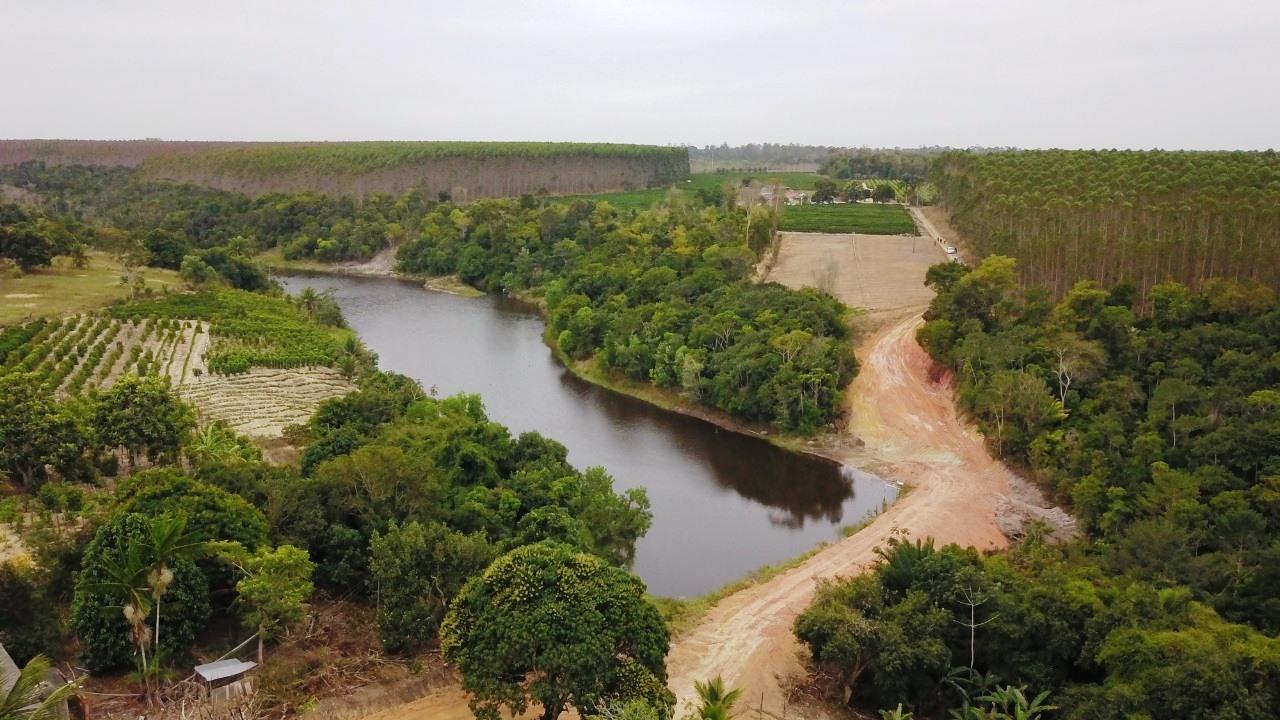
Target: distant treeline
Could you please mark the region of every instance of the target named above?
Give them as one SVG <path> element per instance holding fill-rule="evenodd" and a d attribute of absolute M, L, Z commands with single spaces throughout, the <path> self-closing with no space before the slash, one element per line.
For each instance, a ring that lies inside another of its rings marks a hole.
<path fill-rule="evenodd" d="M 906 180 L 918 182 L 926 177 L 930 162 L 947 149 L 942 147 L 924 147 L 916 149 L 860 148 L 816 145 L 781 144 L 762 143 L 737 146 L 722 145 L 689 148 L 689 156 L 694 172 L 734 171 L 766 169 L 776 171 L 815 171 L 843 179 L 858 178 L 877 178 Z"/>
<path fill-rule="evenodd" d="M 720 145 L 689 148 L 689 158 L 695 172 L 709 172 L 721 170 L 737 170 L 814 171 L 840 148 L 827 146 L 763 143 L 738 146 Z"/>
<path fill-rule="evenodd" d="M 310 191 L 360 199 L 376 194 L 399 194 L 415 188 L 433 195 L 445 193 L 461 200 L 529 194 L 578 194 L 661 186 L 685 177 L 690 172 L 687 148 L 601 143 L 489 142 L 202 143 L 198 142 L 25 140 L 0 142 L 0 166 L 36 161 L 52 165 L 73 164 L 138 167 L 145 177 L 191 183 L 255 196 L 268 193 Z"/>
<path fill-rule="evenodd" d="M 843 150 L 828 159 L 820 167 L 819 172 L 839 179 L 870 178 L 901 180 L 918 183 L 927 178 L 932 163 L 943 151 L 938 148 L 904 149 L 863 149 Z"/>
<path fill-rule="evenodd" d="M 1143 304 L 1156 284 L 1171 279 L 1195 288 L 1213 276 L 1256 281 L 1280 287 L 1280 157 L 1274 152 L 1071 151 L 1052 150 L 984 153 L 950 152 L 940 157 L 933 176 L 955 227 L 966 236 L 975 255 L 1005 254 L 1018 258 L 1023 284 L 1048 286 L 1055 296 L 1062 296 L 1078 279 L 1095 279 L 1106 285 L 1124 281 L 1136 283 Z"/>
<path fill-rule="evenodd" d="M 154 156 L 139 168 L 146 177 L 179 181 L 254 195 L 305 190 L 360 199 L 376 194 L 399 194 L 415 188 L 432 195 L 447 194 L 462 202 L 487 197 L 510 197 L 525 194 L 580 194 L 661 186 L 685 177 L 690 171 L 685 148 L 614 144 L 508 142 L 358 142 L 237 148 L 200 154 Z"/>

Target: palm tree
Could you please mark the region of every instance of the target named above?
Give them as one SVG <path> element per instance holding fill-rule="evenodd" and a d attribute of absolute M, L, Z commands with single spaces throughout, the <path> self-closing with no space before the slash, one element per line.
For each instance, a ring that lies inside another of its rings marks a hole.
<path fill-rule="evenodd" d="M 150 568 L 143 560 L 141 550 L 136 544 L 130 543 L 122 556 L 104 558 L 103 570 L 108 580 L 83 586 L 86 591 L 115 596 L 120 604 L 103 607 L 104 612 L 118 607 L 131 628 L 132 638 L 140 658 L 140 671 L 148 702 L 152 697 L 149 671 L 152 666 L 147 651 L 151 638 L 151 628 L 146 624 L 152 605 L 151 591 L 147 583 Z"/>
<path fill-rule="evenodd" d="M 0 696 L 0 720 L 54 720 L 57 716 L 57 707 L 74 695 L 76 688 L 75 684 L 69 683 L 56 688 L 46 694 L 41 686 L 43 680 L 51 668 L 51 662 L 43 655 L 37 655 L 22 668 L 15 683 L 5 696 Z"/>
<path fill-rule="evenodd" d="M 155 652 L 159 654 L 160 632 L 160 612 L 161 600 L 173 578 L 171 563 L 181 559 L 194 559 L 203 553 L 205 545 L 195 534 L 186 532 L 187 519 L 184 515 L 162 516 L 152 519 L 149 527 L 145 550 L 150 560 L 147 577 L 147 584 L 151 590 L 155 605 Z"/>
<path fill-rule="evenodd" d="M 724 683 L 721 677 L 717 677 L 707 682 L 695 682 L 695 687 L 700 699 L 700 704 L 696 717 L 700 720 L 732 720 L 732 707 L 743 691 L 737 688 L 727 691 Z"/>
<path fill-rule="evenodd" d="M 141 542 L 130 542 L 122 556 L 105 559 L 104 568 L 108 581 L 86 585 L 87 591 L 115 595 L 120 601 L 119 608 L 131 628 L 133 639 L 140 657 L 140 675 L 149 701 L 153 698 L 152 677 L 159 671 L 161 600 L 173 580 L 172 563 L 180 559 L 193 559 L 203 552 L 205 546 L 193 535 L 185 532 L 187 520 L 184 516 L 161 516 L 151 519 Z M 147 621 L 153 608 L 155 613 L 154 635 Z M 148 656 L 147 647 L 152 646 L 152 653 Z"/>
<path fill-rule="evenodd" d="M 319 303 L 320 295 L 313 288 L 307 287 L 302 290 L 299 294 L 297 300 L 298 305 L 308 316 L 313 316 Z"/>

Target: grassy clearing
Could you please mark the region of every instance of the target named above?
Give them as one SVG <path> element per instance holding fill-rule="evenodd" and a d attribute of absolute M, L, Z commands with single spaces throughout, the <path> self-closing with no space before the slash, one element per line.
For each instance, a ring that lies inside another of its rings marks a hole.
<path fill-rule="evenodd" d="M 779 229 L 785 231 L 840 233 L 888 234 L 912 234 L 916 232 L 915 224 L 904 206 L 893 204 L 879 204 L 849 203 L 845 204 L 787 206 L 782 212 Z"/>
<path fill-rule="evenodd" d="M 95 309 L 131 295 L 131 289 L 120 284 L 120 266 L 108 255 L 96 252 L 90 253 L 88 267 L 81 269 L 72 267 L 66 258 L 56 258 L 54 267 L 37 269 L 16 278 L 0 277 L 0 326 L 11 325 L 32 319 L 57 317 Z M 176 271 L 144 267 L 140 273 L 149 288 L 157 293 L 176 292 L 184 286 Z"/>

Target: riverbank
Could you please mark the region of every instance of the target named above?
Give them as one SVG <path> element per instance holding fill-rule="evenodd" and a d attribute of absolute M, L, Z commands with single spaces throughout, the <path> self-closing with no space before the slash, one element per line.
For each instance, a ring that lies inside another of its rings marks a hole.
<path fill-rule="evenodd" d="M 368 261 L 328 263 L 311 260 L 285 259 L 278 247 L 257 256 L 257 260 L 269 271 L 276 275 L 321 275 L 341 277 L 384 278 L 420 283 L 425 290 L 467 297 L 482 297 L 485 293 L 465 283 L 456 276 L 433 276 L 401 273 L 395 269 L 395 254 L 398 247 L 385 248 Z"/>

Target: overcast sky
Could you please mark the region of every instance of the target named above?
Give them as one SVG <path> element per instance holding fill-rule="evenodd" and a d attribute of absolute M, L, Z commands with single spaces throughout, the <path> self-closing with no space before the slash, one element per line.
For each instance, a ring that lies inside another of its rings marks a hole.
<path fill-rule="evenodd" d="M 610 141 L 694 145 L 759 142 L 884 146 L 1153 147 L 1211 149 L 1280 147 L 1280 0 L 834 0 L 829 2 L 665 0 L 530 2 L 306 2 L 0 0 L 0 137 L 282 140 L 429 139 Z"/>

